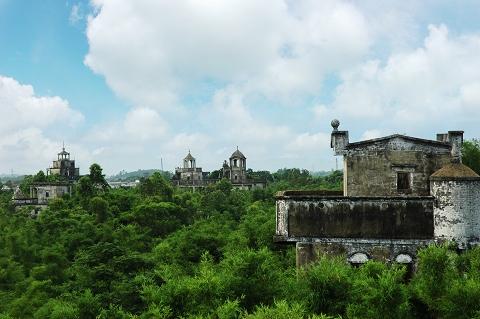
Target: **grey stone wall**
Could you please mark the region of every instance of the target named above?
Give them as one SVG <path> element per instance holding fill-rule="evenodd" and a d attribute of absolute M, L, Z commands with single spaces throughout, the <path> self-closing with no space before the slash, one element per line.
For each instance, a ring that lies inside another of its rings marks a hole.
<path fill-rule="evenodd" d="M 366 145 L 359 145 L 351 144 L 344 156 L 344 183 L 346 196 L 395 196 L 399 195 L 420 196 L 426 196 L 430 195 L 429 184 L 429 176 L 451 160 L 450 145 L 416 143 L 399 137 L 388 141 L 383 141 Z M 397 187 L 397 172 L 404 172 L 409 174 L 410 182 L 410 189 L 399 191 Z"/>
<path fill-rule="evenodd" d="M 431 183 L 432 195 L 436 198 L 434 210 L 434 235 L 437 240 L 455 240 L 462 247 L 479 242 L 480 232 L 480 181 L 477 179 L 470 180 L 467 178 L 456 180 L 433 180 Z"/>
<path fill-rule="evenodd" d="M 418 250 L 433 242 L 433 240 L 383 240 L 361 239 L 327 238 L 313 239 L 309 241 L 296 242 L 296 261 L 297 267 L 302 267 L 316 260 L 322 256 L 343 256 L 345 260 L 353 264 L 358 264 L 363 263 L 369 260 L 373 260 L 390 263 L 393 262 L 409 264 L 415 264 Z"/>
<path fill-rule="evenodd" d="M 282 192 L 277 197 L 276 233 L 278 241 L 303 241 L 313 238 L 352 238 L 375 239 L 433 239 L 434 232 L 433 225 L 433 197 L 354 197 L 303 195 L 299 194 L 289 195 L 289 192 Z"/>

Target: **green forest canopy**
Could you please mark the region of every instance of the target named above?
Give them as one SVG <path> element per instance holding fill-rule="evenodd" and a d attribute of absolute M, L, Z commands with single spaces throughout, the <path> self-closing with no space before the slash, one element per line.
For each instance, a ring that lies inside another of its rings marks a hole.
<path fill-rule="evenodd" d="M 275 229 L 274 193 L 279 190 L 304 188 L 315 189 L 341 189 L 342 173 L 337 171 L 322 177 L 313 177 L 306 170 L 284 169 L 272 174 L 268 188 L 249 191 L 235 189 L 225 180 L 198 193 L 175 188 L 158 172 L 143 180 L 138 187 L 130 189 L 110 189 L 105 186 L 100 166 L 77 184 L 75 194 L 54 200 L 37 218 L 31 218 L 28 207 L 15 211 L 10 203 L 11 192 L 1 191 L 0 200 L 0 318 L 292 318 L 480 318 L 480 249 L 476 248 L 459 255 L 452 246 L 431 246 L 419 252 L 418 271 L 410 279 L 404 267 L 371 261 L 358 268 L 351 267 L 342 259 L 324 258 L 306 269 L 296 270 L 294 246 L 276 246 L 272 240 Z"/>

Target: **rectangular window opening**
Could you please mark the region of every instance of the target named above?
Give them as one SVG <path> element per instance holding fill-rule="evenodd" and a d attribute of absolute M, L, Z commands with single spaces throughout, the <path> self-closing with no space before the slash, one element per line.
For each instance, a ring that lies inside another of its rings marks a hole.
<path fill-rule="evenodd" d="M 406 172 L 398 172 L 397 175 L 397 190 L 402 191 L 409 190 L 410 188 L 410 174 Z"/>

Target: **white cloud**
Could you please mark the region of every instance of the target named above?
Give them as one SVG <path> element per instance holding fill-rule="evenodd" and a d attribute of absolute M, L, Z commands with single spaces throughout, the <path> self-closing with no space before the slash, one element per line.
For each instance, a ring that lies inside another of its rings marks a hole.
<path fill-rule="evenodd" d="M 13 78 L 0 76 L 0 117 L 3 123 L 0 127 L 0 171 L 4 172 L 13 167 L 18 172 L 33 172 L 47 167 L 54 158 L 67 134 L 63 136 L 54 135 L 50 136 L 45 131 L 58 128 L 67 132 L 84 120 L 82 114 L 72 109 L 67 101 L 57 96 L 49 97 L 36 95 L 32 86 L 21 84 Z"/>
<path fill-rule="evenodd" d="M 328 148 L 330 141 L 330 134 L 319 132 L 314 134 L 307 133 L 303 133 L 296 136 L 291 142 L 287 144 L 286 149 L 290 151 L 301 152 L 303 154 L 306 152 L 319 152 Z"/>
<path fill-rule="evenodd" d="M 165 122 L 156 111 L 148 108 L 136 108 L 127 113 L 124 125 L 125 132 L 130 138 L 137 139 L 145 140 L 152 139 L 157 139 L 163 137 L 166 131 L 166 124 Z"/>
<path fill-rule="evenodd" d="M 284 125 L 277 125 L 271 124 L 259 117 L 257 118 L 253 116 L 249 108 L 244 101 L 245 97 L 234 87 L 230 87 L 224 90 L 220 90 L 216 92 L 213 98 L 213 107 L 207 117 L 213 117 L 218 124 L 217 131 L 222 132 L 222 136 L 232 142 L 247 144 L 269 143 L 281 140 L 290 134 L 290 129 Z"/>
<path fill-rule="evenodd" d="M 12 78 L 6 77 L 0 75 L 0 118 L 4 119 L 0 128 L 0 133 L 7 133 L 15 130 L 19 128 L 30 127 L 37 127 L 44 128 L 58 122 L 72 126 L 76 125 L 83 120 L 83 116 L 78 112 L 70 108 L 68 101 L 56 96 L 50 97 L 36 96 L 32 86 L 21 84 Z"/>
<path fill-rule="evenodd" d="M 450 36 L 446 25 L 429 26 L 429 33 L 421 47 L 392 54 L 385 63 L 375 60 L 368 61 L 357 67 L 342 74 L 342 83 L 336 90 L 335 100 L 330 107 L 347 118 L 363 119 L 365 123 L 386 126 L 397 130 L 418 131 L 429 123 L 448 123 L 453 126 L 452 120 L 459 122 L 471 120 L 480 110 L 480 100 L 477 92 L 480 75 L 476 70 L 480 70 L 480 56 L 476 53 L 480 51 L 480 34 L 473 34 L 458 36 Z"/>
<path fill-rule="evenodd" d="M 367 54 L 371 41 L 367 23 L 362 13 L 353 5 L 347 2 L 302 0 L 296 2 L 272 0 L 188 1 L 160 1 L 96 0 L 98 13 L 89 19 L 87 34 L 90 47 L 84 62 L 94 71 L 104 76 L 110 87 L 120 96 L 134 104 L 157 108 L 168 108 L 179 104 L 179 97 L 200 82 L 206 80 L 237 85 L 246 93 L 259 92 L 273 99 L 295 101 L 288 98 L 293 94 L 316 94 L 321 88 L 322 77 L 329 72 L 340 70 L 357 62 Z"/>
<path fill-rule="evenodd" d="M 330 114 L 329 110 L 327 109 L 326 105 L 322 104 L 318 105 L 315 105 L 311 110 L 316 120 L 325 120 L 327 116 L 331 115 Z"/>
<path fill-rule="evenodd" d="M 460 98 L 462 106 L 466 108 L 465 112 L 474 112 L 478 113 L 480 110 L 480 82 L 472 82 L 461 86 L 460 91 Z"/>
<path fill-rule="evenodd" d="M 382 136 L 382 132 L 380 130 L 372 129 L 374 130 L 369 130 L 365 131 L 362 135 L 361 140 L 366 140 L 378 138 Z"/>
<path fill-rule="evenodd" d="M 71 25 L 75 25 L 84 18 L 82 12 L 81 5 L 79 4 L 74 4 L 71 9 L 69 17 L 69 22 Z"/>

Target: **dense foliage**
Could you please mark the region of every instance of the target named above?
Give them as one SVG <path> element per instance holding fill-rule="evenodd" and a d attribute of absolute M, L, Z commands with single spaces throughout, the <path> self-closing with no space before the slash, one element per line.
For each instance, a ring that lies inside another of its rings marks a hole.
<path fill-rule="evenodd" d="M 463 163 L 471 168 L 478 174 L 480 174 L 480 140 L 476 139 L 473 139 L 469 141 L 464 141 L 462 151 L 462 159 Z"/>
<path fill-rule="evenodd" d="M 342 172 L 335 172 L 325 177 L 312 177 L 306 171 L 285 169 L 273 174 L 270 186 L 264 190 L 244 191 L 234 189 L 226 179 L 200 192 L 192 192 L 173 188 L 159 173 L 155 173 L 134 189 L 109 189 L 104 187 L 101 169 L 94 167 L 90 174 L 81 179 L 73 196 L 55 200 L 36 218 L 31 217 L 27 208 L 14 211 L 9 202 L 10 194 L 2 192 L 0 218 L 0 318 L 290 318 L 467 318 L 480 318 L 480 248 L 460 255 L 446 246 L 432 246 L 421 252 L 417 272 L 410 281 L 404 267 L 371 262 L 354 269 L 341 259 L 324 258 L 306 269 L 296 271 L 294 248 L 275 245 L 272 240 L 275 229 L 275 211 L 273 194 L 276 190 L 299 187 L 337 189 L 341 186 Z"/>

